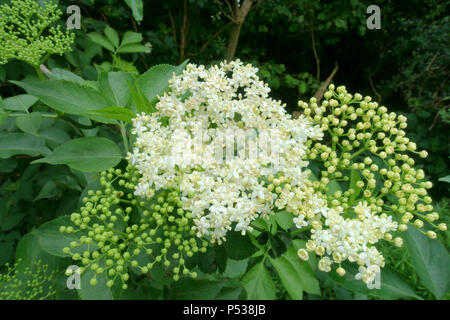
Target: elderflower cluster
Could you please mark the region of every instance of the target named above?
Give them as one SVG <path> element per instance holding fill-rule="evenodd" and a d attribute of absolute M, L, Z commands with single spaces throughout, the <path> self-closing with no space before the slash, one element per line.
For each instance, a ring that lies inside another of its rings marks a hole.
<path fill-rule="evenodd" d="M 55 2 L 51 1 L 46 2 L 43 8 L 39 3 L 33 0 L 12 0 L 10 5 L 4 4 L 0 6 L 0 64 L 5 64 L 11 59 L 16 59 L 24 61 L 35 67 L 43 63 L 48 56 L 52 54 L 62 54 L 71 50 L 71 46 L 74 39 L 74 34 L 68 31 L 62 32 L 60 26 L 52 26 L 59 18 L 62 14 Z"/>
<path fill-rule="evenodd" d="M 306 249 L 299 250 L 299 256 L 307 260 L 308 256 L 307 251 L 313 252 L 321 257 L 318 264 L 319 269 L 326 272 L 331 271 L 331 267 L 333 263 L 338 264 L 337 271 L 341 276 L 345 274 L 345 270 L 341 267 L 341 263 L 346 260 L 357 263 L 361 268 L 361 275 L 357 277 L 370 284 L 375 278 L 377 272 L 380 272 L 380 268 L 384 266 L 384 258 L 374 245 L 381 239 L 383 239 L 386 232 L 397 230 L 397 223 L 392 221 L 392 217 L 385 214 L 378 215 L 371 212 L 369 208 L 364 203 L 360 203 L 355 207 L 355 211 L 359 213 L 357 218 L 344 218 L 343 213 L 343 209 L 339 207 L 323 210 L 322 215 L 324 220 L 322 225 L 312 229 L 312 234 L 306 245 Z"/>
<path fill-rule="evenodd" d="M 303 117 L 294 120 L 285 110 L 283 105 L 269 97 L 270 88 L 257 77 L 257 68 L 237 61 L 223 62 L 208 68 L 189 64 L 181 75 L 173 77 L 169 82 L 170 90 L 162 96 L 156 106 L 157 111 L 151 114 L 140 114 L 134 121 L 133 133 L 136 137 L 133 153 L 129 154 L 129 160 L 139 171 L 142 176 L 136 188 L 136 196 L 151 196 L 153 190 L 166 189 L 168 184 L 179 186 L 181 193 L 182 209 L 192 212 L 197 236 L 207 236 L 214 242 L 222 243 L 229 229 L 244 232 L 251 229 L 250 223 L 257 218 L 289 205 L 297 215 L 312 188 L 306 186 L 308 174 L 304 169 L 308 163 L 304 160 L 306 156 L 306 141 L 312 138 L 322 138 L 322 133 L 319 126 L 313 126 Z M 235 133 L 237 139 L 227 143 Z"/>
<path fill-rule="evenodd" d="M 205 253 L 209 242 L 195 238 L 195 233 L 192 229 L 192 216 L 190 212 L 185 212 L 181 207 L 179 191 L 168 185 L 166 190 L 159 192 L 152 191 L 153 196 L 142 201 L 133 195 L 139 175 L 136 169 L 128 166 L 124 172 L 120 169 L 110 169 L 101 173 L 100 183 L 103 187 L 99 190 L 89 190 L 88 195 L 82 199 L 84 204 L 79 211 L 70 214 L 70 224 L 61 226 L 59 231 L 79 239 L 71 241 L 69 246 L 63 248 L 63 253 L 82 263 L 81 275 L 87 274 L 91 285 L 95 286 L 98 281 L 97 277 L 104 275 L 108 278 L 106 285 L 111 288 L 116 283 L 126 290 L 131 268 L 137 273 L 147 274 L 156 264 L 160 265 L 173 275 L 173 279 L 177 281 L 181 275 L 189 275 L 195 278 L 198 274 L 189 270 L 186 261 L 198 252 Z"/>
<path fill-rule="evenodd" d="M 415 161 L 409 154 L 416 154 L 423 158 L 427 156 L 427 151 L 418 151 L 416 144 L 408 139 L 404 130 L 407 126 L 406 117 L 388 111 L 386 107 L 380 106 L 368 96 L 363 98 L 360 94 L 350 95 L 343 85 L 337 88 L 331 83 L 320 106 L 315 98 L 311 99 L 309 104 L 299 100 L 299 106 L 303 108 L 307 119 L 320 126 L 325 133 L 324 142 L 308 141 L 308 159 L 319 168 L 319 175 L 312 184 L 315 191 L 323 195 L 326 202 L 320 221 L 312 225 L 312 235 L 307 248 L 298 251 L 300 258 L 308 259 L 308 251 L 313 251 L 320 256 L 328 254 L 319 261 L 319 269 L 330 272 L 332 263 L 338 263 L 337 273 L 343 277 L 345 270 L 340 264 L 343 260 L 356 261 L 360 266 L 356 279 L 361 279 L 369 285 L 384 264 L 384 259 L 374 246 L 381 238 L 401 247 L 403 241 L 401 237 L 393 238 L 391 231 L 405 231 L 411 225 L 432 239 L 437 238 L 433 228 L 443 231 L 447 229 L 446 223 L 435 224 L 440 215 L 433 211 L 432 200 L 426 191 L 433 186 L 430 181 L 423 181 L 425 177 L 424 171 L 414 167 Z"/>

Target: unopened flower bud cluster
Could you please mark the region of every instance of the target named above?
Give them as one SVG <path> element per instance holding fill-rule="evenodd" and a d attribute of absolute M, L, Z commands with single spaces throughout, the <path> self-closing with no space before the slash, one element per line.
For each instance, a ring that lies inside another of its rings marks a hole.
<path fill-rule="evenodd" d="M 311 239 L 308 243 L 307 248 L 299 251 L 299 256 L 307 260 L 307 251 L 314 252 L 323 258 L 319 261 L 319 268 L 324 271 L 330 271 L 333 263 L 339 264 L 336 272 L 343 276 L 345 271 L 339 263 L 347 259 L 358 263 L 361 267 L 357 277 L 369 284 L 384 265 L 384 259 L 373 245 L 382 239 L 392 242 L 399 247 L 403 242 L 400 237 L 395 237 L 389 232 L 397 230 L 404 231 L 409 227 L 415 227 L 432 239 L 436 237 L 436 232 L 430 229 L 446 230 L 446 223 L 436 223 L 440 216 L 433 211 L 432 200 L 426 191 L 432 187 L 431 182 L 425 180 L 424 170 L 415 168 L 415 161 L 410 154 L 415 154 L 423 158 L 427 156 L 427 151 L 418 151 L 416 144 L 408 139 L 404 130 L 407 126 L 406 117 L 388 111 L 386 107 L 380 106 L 368 96 L 363 98 L 360 94 L 350 95 L 343 86 L 336 88 L 331 83 L 320 106 L 314 97 L 308 103 L 300 101 L 299 106 L 303 108 L 307 119 L 320 126 L 326 135 L 323 143 L 309 141 L 308 157 L 311 161 L 319 165 L 321 175 L 312 183 L 315 190 L 326 196 L 327 208 L 323 213 L 323 218 L 313 227 Z M 338 183 L 344 187 L 342 191 L 333 187 Z"/>
<path fill-rule="evenodd" d="M 10 5 L 4 4 L 0 6 L 0 64 L 5 64 L 11 59 L 16 59 L 24 61 L 37 68 L 51 54 L 62 54 L 71 50 L 71 46 L 74 40 L 74 34 L 67 31 L 63 33 L 59 25 L 53 26 L 62 14 L 58 7 L 57 3 L 50 1 L 46 2 L 42 8 L 37 1 L 31 0 L 12 0 Z"/>
<path fill-rule="evenodd" d="M 70 242 L 70 247 L 65 247 L 63 251 L 81 264 L 81 275 L 88 270 L 96 272 L 90 280 L 91 285 L 96 285 L 98 281 L 97 276 L 106 274 L 108 279 L 106 285 L 111 288 L 116 282 L 126 290 L 131 268 L 138 273 L 147 274 L 155 264 L 162 264 L 164 268 L 172 274 L 175 281 L 179 279 L 181 275 L 197 276 L 196 272 L 191 271 L 186 265 L 186 261 L 198 252 L 205 252 L 208 242 L 197 238 L 193 230 L 192 215 L 181 208 L 181 203 L 179 191 L 169 185 L 165 191 L 156 192 L 152 191 L 153 196 L 142 201 L 133 194 L 140 174 L 129 165 L 123 173 L 121 169 L 112 169 L 102 172 L 100 180 L 103 190 L 90 190 L 87 197 L 83 198 L 84 205 L 80 208 L 80 212 L 75 212 L 71 216 L 72 225 L 60 227 L 60 232 L 76 235 L 79 240 Z"/>

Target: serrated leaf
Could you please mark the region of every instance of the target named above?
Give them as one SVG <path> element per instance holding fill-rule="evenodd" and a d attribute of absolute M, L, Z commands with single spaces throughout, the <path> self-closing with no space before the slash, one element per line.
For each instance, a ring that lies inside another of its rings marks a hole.
<path fill-rule="evenodd" d="M 244 276 L 242 280 L 243 285 L 247 293 L 247 299 L 252 300 L 271 300 L 275 298 L 275 286 L 273 281 L 268 270 L 267 270 L 262 262 L 259 262 L 252 267 Z"/>
<path fill-rule="evenodd" d="M 142 35 L 143 34 L 130 31 L 126 31 L 122 39 L 121 46 L 124 46 L 129 44 L 140 43 L 143 39 Z"/>
<path fill-rule="evenodd" d="M 134 18 L 137 22 L 141 22 L 143 19 L 143 1 L 141 0 L 125 0 L 126 4 L 129 6 L 132 11 L 133 16 Z"/>
<path fill-rule="evenodd" d="M 118 53 L 150 53 L 152 49 L 147 46 L 140 44 L 127 44 L 129 45 L 125 45 L 121 46 L 118 50 Z"/>
<path fill-rule="evenodd" d="M 143 74 L 137 79 L 136 84 L 142 91 L 146 96 L 149 101 L 150 101 L 158 96 L 160 96 L 168 89 L 169 85 L 168 81 L 172 78 L 174 73 L 177 74 L 181 73 L 184 68 L 186 62 L 181 65 L 177 67 L 171 65 L 165 64 L 158 65 L 153 67 Z"/>
<path fill-rule="evenodd" d="M 115 48 L 119 47 L 119 43 L 120 39 L 118 34 L 117 31 L 108 26 L 107 25 L 104 31 L 104 32 L 108 40 L 113 44 Z"/>
<path fill-rule="evenodd" d="M 115 52 L 115 48 L 111 41 L 107 39 L 107 38 L 100 34 L 95 32 L 90 32 L 92 33 L 87 34 L 88 38 L 93 42 L 99 45 L 112 52 Z"/>
<path fill-rule="evenodd" d="M 49 81 L 42 82 L 26 83 L 28 82 L 11 81 L 15 84 L 21 87 L 31 94 L 37 97 L 48 106 L 60 112 L 76 115 L 86 116 L 89 111 L 101 109 L 111 106 L 110 102 L 98 91 L 92 88 L 82 84 L 65 80 L 47 80 Z M 95 118 L 96 121 L 107 123 L 117 123 L 112 120 L 104 118 Z"/>
<path fill-rule="evenodd" d="M 99 172 L 115 166 L 120 162 L 122 158 L 120 150 L 115 143 L 108 139 L 97 137 L 85 137 L 69 141 L 54 149 L 53 152 L 44 158 L 34 161 L 33 163 L 65 164 L 74 169 L 85 172 Z"/>
<path fill-rule="evenodd" d="M 227 265 L 225 271 L 222 276 L 224 277 L 233 278 L 242 276 L 245 272 L 248 264 L 248 260 L 239 260 L 227 259 Z"/>

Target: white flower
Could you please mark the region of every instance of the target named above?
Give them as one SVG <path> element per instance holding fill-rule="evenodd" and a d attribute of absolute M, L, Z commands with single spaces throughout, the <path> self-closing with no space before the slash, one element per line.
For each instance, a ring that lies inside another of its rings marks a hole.
<path fill-rule="evenodd" d="M 141 114 L 134 119 L 132 133 L 137 136 L 133 151 L 129 156 L 129 160 L 142 174 L 135 191 L 138 196 L 149 197 L 153 191 L 165 188 L 176 181 L 180 188 L 183 209 L 191 211 L 198 236 L 210 235 L 213 241 L 222 241 L 233 225 L 235 230 L 243 233 L 251 229 L 250 224 L 256 218 L 272 213 L 275 205 L 280 208 L 286 208 L 297 215 L 303 206 L 302 198 L 309 199 L 303 187 L 308 175 L 301 170 L 307 165 L 305 142 L 309 139 L 323 137 L 319 126 L 314 127 L 303 117 L 294 120 L 285 110 L 281 102 L 269 98 L 270 88 L 256 77 L 257 68 L 238 60 L 206 68 L 188 63 L 182 75 L 174 76 L 169 82 L 170 90 L 162 96 L 156 106 L 157 112 L 149 115 Z M 262 178 L 281 172 L 295 190 L 283 192 L 280 197 L 268 190 Z M 237 150 L 240 156 L 234 156 L 234 140 L 225 145 L 233 136 L 244 141 Z M 298 217 L 298 226 L 307 223 Z"/>

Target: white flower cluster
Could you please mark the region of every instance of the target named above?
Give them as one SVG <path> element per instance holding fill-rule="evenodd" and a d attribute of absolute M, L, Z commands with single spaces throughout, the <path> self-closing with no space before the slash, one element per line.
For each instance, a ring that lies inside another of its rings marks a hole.
<path fill-rule="evenodd" d="M 384 238 L 386 233 L 397 230 L 398 225 L 396 221 L 392 221 L 392 217 L 385 214 L 380 215 L 372 213 L 366 203 L 359 203 L 355 208 L 356 218 L 343 218 L 343 211 L 341 207 L 323 210 L 322 214 L 325 220 L 323 225 L 318 228 L 313 228 L 311 238 L 306 245 L 307 251 L 313 251 L 320 256 L 324 256 L 319 260 L 319 269 L 326 272 L 329 272 L 333 263 L 339 264 L 344 261 L 356 262 L 359 266 L 359 272 L 354 278 L 361 279 L 370 287 L 376 276 L 384 265 L 384 258 L 374 245 L 380 240 Z M 308 256 L 306 250 L 299 252 L 299 256 L 307 260 Z M 342 274 L 346 271 L 339 266 L 337 272 Z"/>
<path fill-rule="evenodd" d="M 272 213 L 276 202 L 279 208 L 293 197 L 280 197 L 267 186 L 267 176 L 280 175 L 293 187 L 297 187 L 297 197 L 301 199 L 300 189 L 308 175 L 303 169 L 308 163 L 304 161 L 306 148 L 305 143 L 309 138 L 322 138 L 322 132 L 319 126 L 314 127 L 303 117 L 294 120 L 285 110 L 283 105 L 269 97 L 270 88 L 257 77 L 257 68 L 237 60 L 208 67 L 188 64 L 182 75 L 173 77 L 169 82 L 170 90 L 162 96 L 156 106 L 157 113 L 137 115 L 132 133 L 137 136 L 133 152 L 129 157 L 130 161 L 140 172 L 142 176 L 136 189 L 137 196 L 152 197 L 155 190 L 163 189 L 170 185 L 179 187 L 184 209 L 192 212 L 198 236 L 209 235 L 212 242 L 224 240 L 227 232 L 235 222 L 234 230 L 244 233 L 251 229 L 250 224 L 256 218 Z M 242 148 L 236 146 L 238 142 L 227 144 L 228 149 L 217 146 L 216 142 L 239 130 L 256 133 L 242 137 L 246 142 Z M 270 132 L 269 150 L 259 143 L 253 145 L 250 140 Z M 243 156 L 223 157 L 223 152 L 234 155 L 238 153 Z M 275 167 L 273 156 L 275 150 L 277 158 Z"/>

